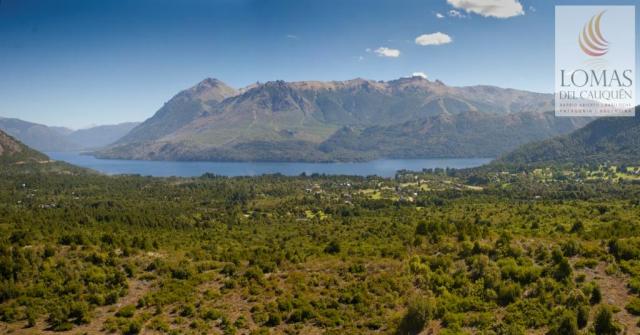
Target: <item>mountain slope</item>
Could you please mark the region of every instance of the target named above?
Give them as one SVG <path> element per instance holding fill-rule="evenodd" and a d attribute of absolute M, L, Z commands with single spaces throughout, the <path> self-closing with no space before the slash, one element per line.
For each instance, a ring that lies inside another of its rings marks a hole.
<path fill-rule="evenodd" d="M 361 161 L 379 158 L 437 158 L 486 157 L 495 157 L 526 143 L 567 133 L 585 124 L 587 120 L 579 119 L 555 118 L 552 113 L 539 113 L 531 112 L 504 114 L 472 112 L 463 112 L 456 114 L 440 114 L 424 119 L 406 122 L 399 125 L 369 127 L 362 130 L 352 127 L 344 127 L 335 132 L 328 140 L 318 143 L 294 139 L 277 141 L 259 140 L 244 142 L 222 147 L 203 150 L 197 147 L 166 143 L 158 148 L 143 148 L 154 152 L 150 159 L 163 160 L 207 160 L 236 161 Z"/>
<path fill-rule="evenodd" d="M 12 118 L 4 118 L 0 117 L 0 129 L 8 134 L 24 143 L 30 147 L 40 151 L 68 151 L 80 149 L 80 145 L 69 140 L 61 129 L 64 128 L 53 128 L 43 125 Z"/>
<path fill-rule="evenodd" d="M 48 160 L 47 156 L 30 148 L 16 140 L 5 132 L 0 131 L 0 164 L 14 163 L 19 162 L 26 162 L 31 161 L 35 162 Z"/>
<path fill-rule="evenodd" d="M 74 151 L 100 148 L 109 145 L 122 137 L 128 133 L 140 123 L 125 123 L 114 125 L 110 125 L 98 126 L 74 131 L 74 130 L 62 127 L 53 127 L 12 118 L 4 118 L 0 117 L 0 129 L 29 146 L 37 150 L 45 152 L 55 152 Z"/>
<path fill-rule="evenodd" d="M 219 80 L 208 78 L 190 88 L 179 93 L 171 99 L 161 108 L 156 112 L 154 116 L 139 125 L 118 141 L 115 145 L 120 145 L 150 141 L 160 138 L 173 132 L 192 121 L 203 113 L 212 109 L 225 99 L 237 95 L 238 91 L 228 86 Z"/>
<path fill-rule="evenodd" d="M 127 134 L 133 129 L 141 123 L 138 122 L 130 122 L 126 123 L 122 123 L 114 125 L 107 125 L 99 126 L 73 131 L 67 134 L 66 138 L 71 142 L 78 145 L 82 149 L 94 149 L 104 147 L 115 142 Z"/>
<path fill-rule="evenodd" d="M 464 112 L 456 114 L 441 114 L 424 119 L 386 127 L 370 127 L 358 133 L 350 128 L 343 128 L 320 146 L 322 151 L 337 151 L 370 152 L 373 156 L 393 158 L 437 157 L 495 157 L 526 143 L 570 132 L 584 125 L 586 121 L 579 119 L 555 118 L 552 112 L 544 113 L 528 112 L 504 114 L 472 112 Z"/>
<path fill-rule="evenodd" d="M 564 163 L 599 163 L 606 162 L 629 163 L 640 163 L 640 109 L 636 106 L 636 117 L 614 117 L 597 119 L 586 126 L 570 134 L 547 140 L 526 145 L 502 157 L 498 162 L 502 163 L 521 164 Z"/>
<path fill-rule="evenodd" d="M 385 82 L 360 79 L 326 82 L 307 81 L 295 82 L 273 81 L 235 91 L 216 79 L 208 79 L 174 97 L 152 117 L 108 148 L 95 153 L 98 157 L 113 158 L 171 160 L 354 160 L 375 158 L 387 153 L 383 151 L 354 152 L 353 148 L 332 148 L 330 144 L 336 145 L 341 142 L 335 137 L 343 127 L 349 127 L 368 135 L 367 128 L 396 126 L 396 131 L 386 131 L 395 137 L 396 146 L 413 143 L 406 136 L 413 136 L 410 130 L 403 131 L 402 124 L 426 119 L 440 115 L 456 115 L 471 112 L 475 115 L 490 114 L 496 117 L 521 113 L 538 114 L 551 109 L 553 96 L 549 95 L 488 86 L 450 87 L 438 81 L 433 82 L 419 77 L 412 77 Z M 441 147 L 431 150 L 418 150 L 415 154 L 428 155 L 450 151 L 443 148 L 456 142 L 447 143 L 446 138 L 454 135 L 455 127 L 437 134 L 445 140 L 433 143 Z M 537 135 L 520 137 L 537 139 L 564 133 L 557 130 L 547 131 L 542 123 L 536 123 L 541 129 L 530 129 Z M 500 146 L 481 152 L 498 153 L 513 146 Z M 480 122 L 480 118 L 459 120 L 465 122 Z M 517 145 L 523 142 L 517 140 L 506 142 Z M 578 126 L 571 124 L 568 132 Z M 472 152 L 470 148 L 458 152 Z M 469 125 L 469 131 L 473 132 L 473 125 Z"/>

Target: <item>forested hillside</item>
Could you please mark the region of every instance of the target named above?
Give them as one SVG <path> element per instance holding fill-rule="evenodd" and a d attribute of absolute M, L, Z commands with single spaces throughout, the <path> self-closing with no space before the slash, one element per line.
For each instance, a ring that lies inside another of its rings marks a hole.
<path fill-rule="evenodd" d="M 569 134 L 544 141 L 528 144 L 501 158 L 499 162 L 510 164 L 552 164 L 556 163 L 571 164 L 595 163 L 630 164 L 637 164 L 640 160 L 640 109 L 636 107 L 636 117 L 614 117 L 597 119 L 583 128 Z"/>

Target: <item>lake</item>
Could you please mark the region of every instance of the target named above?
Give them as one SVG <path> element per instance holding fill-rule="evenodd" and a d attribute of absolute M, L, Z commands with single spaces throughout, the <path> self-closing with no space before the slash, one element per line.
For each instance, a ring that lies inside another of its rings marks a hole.
<path fill-rule="evenodd" d="M 226 176 L 251 176 L 278 173 L 285 175 L 294 176 L 304 173 L 309 174 L 315 173 L 333 175 L 376 175 L 384 177 L 393 177 L 396 171 L 403 169 L 417 171 L 427 168 L 467 168 L 479 166 L 489 162 L 493 159 L 487 158 L 452 159 L 383 159 L 366 162 L 350 163 L 326 163 L 264 162 L 190 162 L 123 160 L 100 159 L 78 153 L 62 152 L 48 152 L 49 157 L 55 160 L 64 161 L 75 165 L 92 169 L 109 175 L 118 174 L 135 174 L 165 177 L 170 176 L 193 177 L 208 173 Z"/>

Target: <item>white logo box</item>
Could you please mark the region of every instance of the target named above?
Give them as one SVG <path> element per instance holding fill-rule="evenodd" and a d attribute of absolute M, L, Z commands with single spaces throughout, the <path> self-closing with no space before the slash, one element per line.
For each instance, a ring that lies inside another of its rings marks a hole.
<path fill-rule="evenodd" d="M 634 116 L 636 103 L 635 74 L 636 55 L 635 20 L 635 6 L 556 6 L 555 11 L 555 110 L 556 116 L 586 116 L 590 117 L 609 116 Z"/>

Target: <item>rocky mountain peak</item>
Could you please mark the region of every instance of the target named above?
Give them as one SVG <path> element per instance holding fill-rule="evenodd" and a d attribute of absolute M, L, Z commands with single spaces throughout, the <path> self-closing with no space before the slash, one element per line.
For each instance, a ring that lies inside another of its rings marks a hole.
<path fill-rule="evenodd" d="M 227 98 L 237 95 L 240 92 L 219 80 L 214 78 L 206 78 L 194 86 L 184 91 L 183 92 L 183 96 L 188 98 L 197 99 L 203 101 L 213 101 L 220 102 Z"/>

